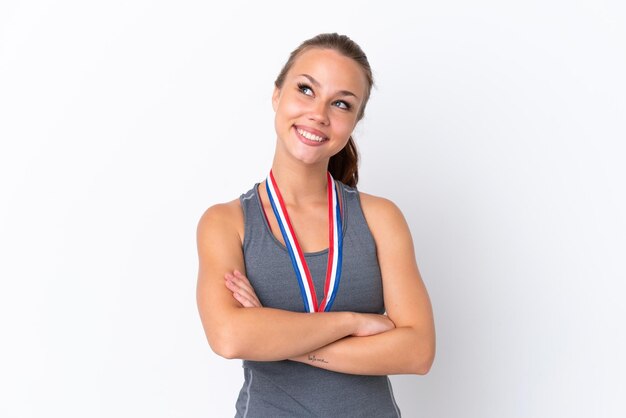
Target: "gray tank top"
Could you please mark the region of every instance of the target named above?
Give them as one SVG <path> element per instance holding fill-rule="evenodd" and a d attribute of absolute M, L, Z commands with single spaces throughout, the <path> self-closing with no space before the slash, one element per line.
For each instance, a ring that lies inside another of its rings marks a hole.
<path fill-rule="evenodd" d="M 303 417 L 400 417 L 401 413 L 395 401 L 390 381 L 387 376 L 370 376 L 339 373 L 318 368 L 300 362 L 284 361 L 263 362 L 243 360 L 244 381 L 236 403 L 236 417 L 254 418 Z M 304 313 L 304 306 L 298 284 L 287 249 L 272 233 L 265 217 L 259 196 L 258 184 L 240 197 L 245 219 L 243 250 L 247 276 L 263 306 Z M 384 313 L 381 275 L 376 253 L 375 243 L 361 209 L 358 190 L 337 181 L 342 200 L 343 252 L 342 271 L 338 293 L 332 306 L 332 311 L 350 311 L 366 313 Z M 305 254 L 318 298 L 323 296 L 328 253 L 328 249 Z M 275 216 L 269 211 L 266 216 Z"/>

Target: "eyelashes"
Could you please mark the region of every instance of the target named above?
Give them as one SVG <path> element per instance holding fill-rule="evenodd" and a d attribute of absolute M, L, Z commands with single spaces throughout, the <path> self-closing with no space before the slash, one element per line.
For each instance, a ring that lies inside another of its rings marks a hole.
<path fill-rule="evenodd" d="M 306 90 L 310 90 L 312 93 L 312 90 L 310 86 L 304 83 L 300 82 L 298 83 L 297 84 L 298 88 L 302 93 L 307 94 L 303 91 Z"/>
<path fill-rule="evenodd" d="M 297 85 L 298 89 L 304 94 L 308 96 L 311 96 L 313 92 L 312 88 L 307 84 L 302 82 L 298 82 Z M 345 101 L 341 100 L 336 100 L 338 101 L 333 102 L 333 104 L 342 104 L 343 106 L 344 107 L 336 106 L 344 110 L 349 110 L 353 107 L 352 106 L 351 104 Z M 306 92 L 307 90 L 311 92 L 311 95 Z"/>

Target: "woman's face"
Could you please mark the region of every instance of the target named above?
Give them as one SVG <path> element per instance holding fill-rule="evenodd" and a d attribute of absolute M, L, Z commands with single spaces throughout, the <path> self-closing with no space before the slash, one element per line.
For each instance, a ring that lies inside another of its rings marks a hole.
<path fill-rule="evenodd" d="M 327 164 L 329 158 L 340 151 L 346 144 L 356 125 L 359 110 L 362 105 L 367 86 L 367 80 L 359 64 L 333 50 L 316 48 L 307 50 L 299 56 L 286 76 L 282 88 L 275 88 L 272 99 L 275 116 L 275 127 L 278 139 L 277 151 L 286 152 L 293 157 L 307 164 L 323 163 Z"/>

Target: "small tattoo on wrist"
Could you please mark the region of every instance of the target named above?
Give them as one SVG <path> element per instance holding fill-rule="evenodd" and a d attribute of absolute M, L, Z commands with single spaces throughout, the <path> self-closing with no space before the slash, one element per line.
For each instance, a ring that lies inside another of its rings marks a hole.
<path fill-rule="evenodd" d="M 318 358 L 314 355 L 309 354 L 308 357 L 309 360 L 313 362 L 317 362 L 328 363 L 324 358 Z"/>

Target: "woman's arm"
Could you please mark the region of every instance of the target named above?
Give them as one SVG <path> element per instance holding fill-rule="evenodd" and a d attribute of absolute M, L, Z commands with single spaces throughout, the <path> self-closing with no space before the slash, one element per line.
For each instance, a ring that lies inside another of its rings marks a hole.
<path fill-rule="evenodd" d="M 380 334 L 364 337 L 347 337 L 312 352 L 291 358 L 291 360 L 301 362 L 312 366 L 343 373 L 366 375 L 413 374 L 422 375 L 428 373 L 431 364 L 429 348 L 415 343 L 416 338 L 414 330 L 408 327 L 400 327 Z M 411 356 L 403 353 L 409 350 L 423 350 Z"/>
<path fill-rule="evenodd" d="M 199 311 L 209 344 L 217 354 L 227 358 L 242 358 L 262 361 L 281 360 L 311 351 L 350 335 L 372 334 L 393 328 L 393 323 L 383 316 L 357 314 L 349 312 L 332 312 L 316 314 L 298 313 L 262 307 L 246 309 L 234 299 L 225 285 L 225 275 L 235 270 L 244 271 L 244 265 L 242 248 L 243 216 L 239 202 L 235 200 L 229 203 L 213 206 L 204 213 L 198 224 L 197 235 L 199 266 L 197 289 L 197 300 Z"/>
<path fill-rule="evenodd" d="M 419 272 L 415 258 L 412 238 L 407 224 L 400 210 L 390 201 L 361 193 L 361 202 L 366 219 L 376 243 L 378 257 L 382 275 L 385 307 L 387 315 L 394 323 L 396 328 L 381 334 L 365 337 L 348 337 L 292 359 L 318 367 L 340 372 L 358 374 L 425 374 L 429 371 L 435 357 L 435 332 L 432 310 L 428 294 Z"/>
<path fill-rule="evenodd" d="M 408 226 L 398 208 L 389 201 L 361 193 L 363 210 L 377 246 L 377 252 L 383 280 L 384 300 L 388 316 L 395 323 L 396 328 L 380 334 L 362 337 L 347 337 L 315 350 L 289 358 L 313 366 L 344 373 L 375 375 L 392 374 L 427 374 L 432 364 L 435 352 L 435 336 L 432 310 L 427 291 L 421 279 L 415 259 L 412 240 Z M 234 297 L 247 307 L 261 306 L 252 287 L 245 277 L 237 275 L 225 285 L 233 292 Z"/>

